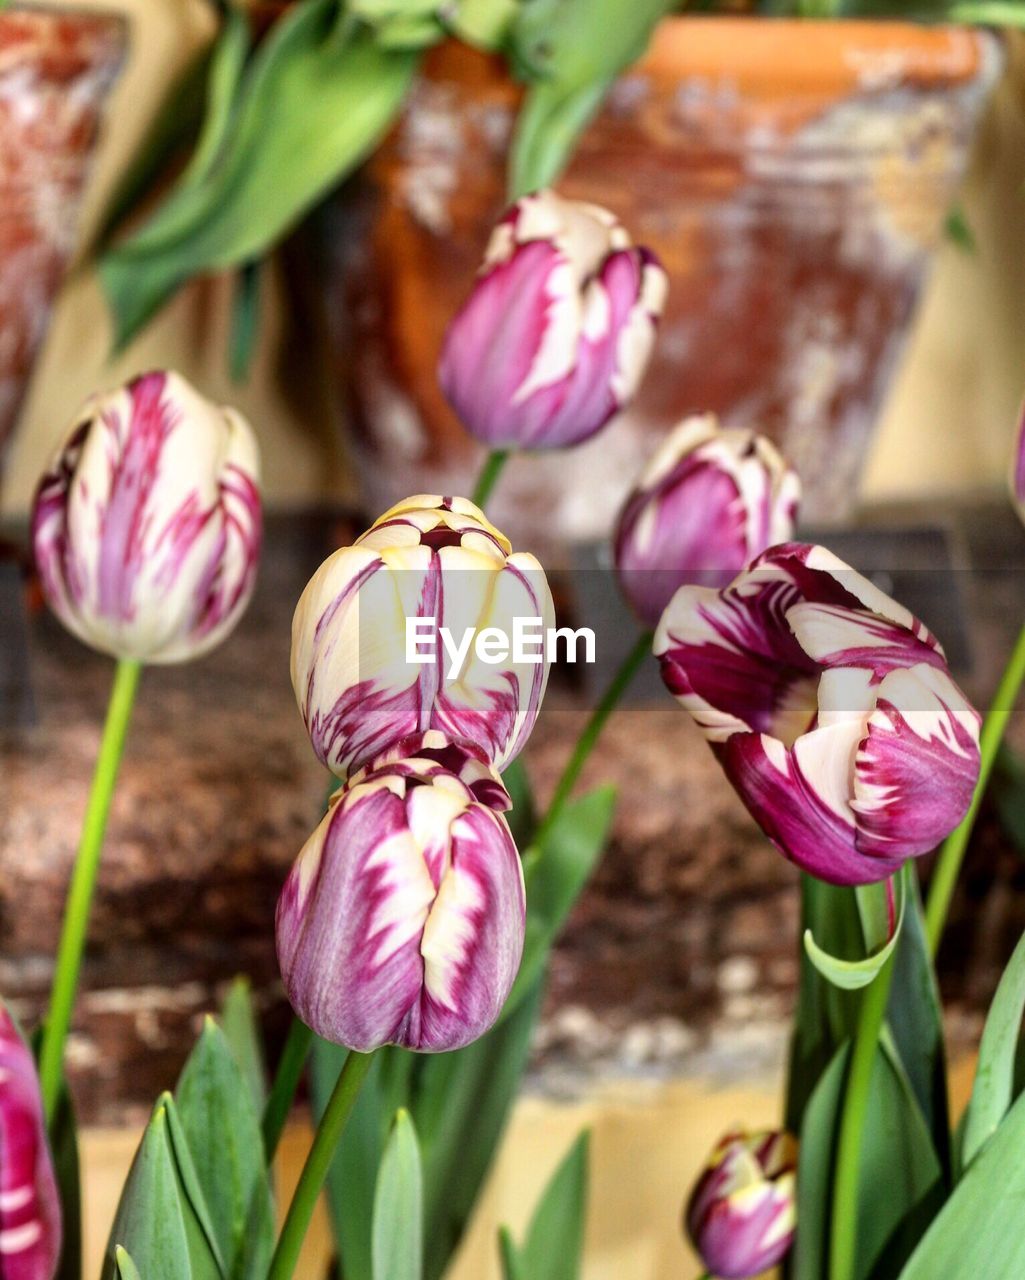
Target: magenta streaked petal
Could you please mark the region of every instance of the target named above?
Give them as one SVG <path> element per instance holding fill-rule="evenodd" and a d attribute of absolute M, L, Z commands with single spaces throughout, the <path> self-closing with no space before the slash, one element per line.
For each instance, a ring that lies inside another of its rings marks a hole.
<path fill-rule="evenodd" d="M 799 765 L 796 753 L 768 735 L 734 734 L 720 749 L 724 770 L 752 816 L 783 855 L 809 873 L 834 884 L 851 885 L 880 881 L 898 870 L 905 856 L 866 856 L 857 848 L 855 821 L 846 819 L 823 797 L 826 788 L 820 776 L 809 777 Z M 831 736 L 828 743 L 835 746 L 837 739 Z"/>
<path fill-rule="evenodd" d="M 860 667 L 871 671 L 876 680 L 881 680 L 888 672 L 923 663 L 942 669 L 947 665 L 942 653 L 912 632 L 888 619 L 865 609 L 852 609 L 843 605 L 800 602 L 787 611 L 787 620 L 801 648 L 822 667 Z"/>
<path fill-rule="evenodd" d="M 868 730 L 855 759 L 853 809 L 857 816 L 859 851 L 874 856 L 914 856 L 933 850 L 963 818 L 971 802 L 979 772 L 979 717 L 946 673 L 924 665 L 906 671 L 894 670 L 879 686 L 877 707 L 868 721 Z"/>
<path fill-rule="evenodd" d="M 6 1009 L 0 1004 L 0 1275 L 5 1280 L 54 1280 L 60 1255 L 62 1232 L 60 1201 L 43 1116 L 42 1101 L 33 1057 Z"/>

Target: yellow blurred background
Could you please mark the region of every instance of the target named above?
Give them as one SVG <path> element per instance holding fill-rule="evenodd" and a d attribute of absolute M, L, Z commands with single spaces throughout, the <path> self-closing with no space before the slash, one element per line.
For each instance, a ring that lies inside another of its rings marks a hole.
<path fill-rule="evenodd" d="M 947 242 L 941 250 L 902 368 L 892 389 L 862 490 L 867 500 L 944 497 L 1002 485 L 1011 438 L 1025 377 L 1025 39 L 1013 40 L 1009 71 L 983 124 L 962 205 L 978 244 L 973 254 Z M 261 347 L 249 385 L 233 386 L 224 367 L 228 281 L 206 280 L 187 288 L 126 353 L 109 360 L 110 329 L 98 284 L 89 272 L 79 270 L 65 289 L 14 444 L 0 500 L 0 515 L 23 515 L 43 463 L 79 402 L 90 392 L 153 365 L 174 365 L 213 397 L 236 402 L 257 426 L 263 448 L 269 502 L 281 510 L 350 492 L 340 443 L 341 431 L 325 387 L 320 406 L 301 417 L 280 390 L 274 357 L 284 317 L 275 281 L 266 297 Z M 82 230 L 87 236 L 118 173 L 135 148 L 165 87 L 212 32 L 211 6 L 204 0 L 106 0 L 104 7 L 125 12 L 131 24 L 131 55 L 112 102 Z M 70 4 L 96 8 L 95 0 L 65 0 Z"/>

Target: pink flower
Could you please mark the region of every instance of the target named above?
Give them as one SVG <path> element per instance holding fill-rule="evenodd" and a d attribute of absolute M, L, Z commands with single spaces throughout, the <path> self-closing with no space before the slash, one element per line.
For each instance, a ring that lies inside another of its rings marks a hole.
<path fill-rule="evenodd" d="M 950 676 L 942 647 L 919 620 L 824 548 L 787 543 L 767 551 L 725 589 L 682 586 L 664 612 L 654 643 L 665 683 L 702 729 L 745 805 L 783 854 L 807 871 L 834 884 L 868 883 L 889 877 L 908 858 L 932 850 L 962 819 L 970 803 L 979 774 L 979 716 Z"/>
<path fill-rule="evenodd" d="M 5 1280 L 54 1280 L 60 1256 L 62 1236 L 60 1200 L 45 1125 L 41 1095 L 34 1059 L 6 1008 L 0 1004 L 0 1275 Z"/>
<path fill-rule="evenodd" d="M 678 587 L 687 583 L 721 587 L 727 585 L 757 554 L 792 537 L 800 491 L 799 480 L 769 440 L 748 429 L 721 429 L 713 414 L 685 419 L 665 440 L 641 476 L 623 508 L 614 539 L 616 569 L 621 588 L 640 619 L 653 628 Z"/>
<path fill-rule="evenodd" d="M 508 657 L 495 662 L 482 656 L 475 638 L 491 627 L 514 640 L 518 619 L 537 619 L 541 631 L 554 624 L 554 606 L 542 566 L 532 555 L 512 552 L 510 544 L 473 504 L 463 499 L 418 494 L 386 512 L 353 546 L 340 549 L 321 565 L 303 592 L 293 619 L 291 668 L 293 688 L 316 754 L 329 769 L 344 778 L 402 739 L 435 727 L 453 740 L 477 744 L 491 763 L 501 769 L 522 749 L 537 717 L 550 669 L 546 652 L 524 643 L 520 661 L 512 645 Z M 458 646 L 471 634 L 471 642 L 459 664 L 446 646 L 441 627 Z M 410 626 L 422 624 L 427 634 L 417 641 Z M 413 661 L 412 641 L 420 655 Z"/>
<path fill-rule="evenodd" d="M 219 644 L 237 624 L 253 591 L 261 537 L 258 449 L 250 427 L 235 411 L 209 403 L 175 372 L 153 372 L 140 377 L 112 393 L 92 398 L 82 409 L 38 487 L 32 519 L 33 544 L 47 602 L 66 627 L 84 642 L 110 655 L 153 663 L 174 663 L 194 658 Z"/>
<path fill-rule="evenodd" d="M 667 285 L 665 273 L 650 250 L 632 246 L 629 235 L 612 214 L 596 206 L 563 199 L 548 189 L 520 199 L 495 227 L 475 289 L 448 329 L 438 373 L 444 392 L 472 435 L 492 448 L 558 448 L 576 444 L 593 435 L 634 398 L 649 362 Z"/>
<path fill-rule="evenodd" d="M 710 1273 L 724 1280 L 739 1280 L 758 1275 L 781 1261 L 793 1243 L 796 1221 L 796 1140 L 786 1132 L 763 1131 L 755 1133 L 735 1132 L 724 1137 L 712 1153 L 690 1199 L 685 1216 L 687 1230 L 693 1244 Z"/>
<path fill-rule="evenodd" d="M 327 815 L 304 847 L 282 891 L 277 910 L 277 949 L 285 990 L 298 1015 L 323 1038 L 366 1053 L 388 1042 L 428 1053 L 460 1048 L 481 1036 L 494 1024 L 511 989 L 521 959 L 525 925 L 524 883 L 519 855 L 500 809 L 510 808 L 509 796 L 484 758 L 434 732 L 399 746 L 350 781 L 334 799 Z"/>

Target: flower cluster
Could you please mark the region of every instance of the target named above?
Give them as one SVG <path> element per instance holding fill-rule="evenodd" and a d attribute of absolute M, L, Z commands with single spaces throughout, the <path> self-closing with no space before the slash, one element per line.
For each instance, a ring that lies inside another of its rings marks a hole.
<path fill-rule="evenodd" d="M 299 601 L 293 622 L 292 675 L 295 694 L 315 752 L 343 781 L 324 819 L 305 845 L 284 887 L 277 911 L 277 947 L 285 988 L 296 1011 L 322 1037 L 364 1052 L 389 1042 L 425 1052 L 455 1049 L 479 1037 L 495 1022 L 516 977 L 525 937 L 525 900 L 521 862 L 503 813 L 512 804 L 497 772 L 518 755 L 534 726 L 548 678 L 548 661 L 494 664 L 469 655 L 454 676 L 438 652 L 431 661 L 412 665 L 405 649 L 410 619 L 460 634 L 496 628 L 510 633 L 519 615 L 554 621 L 554 607 L 544 571 L 534 556 L 516 552 L 476 506 L 464 499 L 419 495 L 387 511 L 355 543 L 334 553 L 315 573 Z"/>

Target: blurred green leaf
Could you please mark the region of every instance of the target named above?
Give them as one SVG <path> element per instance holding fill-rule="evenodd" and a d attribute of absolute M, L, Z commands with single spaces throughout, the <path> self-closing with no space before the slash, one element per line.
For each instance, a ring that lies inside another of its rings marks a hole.
<path fill-rule="evenodd" d="M 1025 1273 L 1025 1234 L 1022 1230 L 1021 1206 L 1025 1201 L 1025 1096 L 1018 1099 L 967 1169 L 959 1183 L 938 1214 L 900 1275 L 900 1280 L 960 1280 L 964 1277 L 983 1277 L 987 1280 L 1020 1280 Z"/>
<path fill-rule="evenodd" d="M 520 7 L 520 0 L 458 0 L 453 13 L 446 10 L 443 16 L 448 27 L 457 37 L 472 45 L 486 49 L 495 49 L 504 43 L 510 32 L 512 23 Z"/>
<path fill-rule="evenodd" d="M 797 1172 L 797 1216 L 800 1226 L 789 1263 L 790 1280 L 820 1280 L 828 1274 L 828 1244 L 831 1210 L 831 1194 L 840 1111 L 850 1051 L 850 1044 L 843 1044 L 818 1079 L 802 1111 L 802 1122 L 799 1130 L 800 1150 Z"/>
<path fill-rule="evenodd" d="M 989 793 L 993 800 L 1004 832 L 1009 836 L 1018 852 L 1025 855 L 1025 763 L 1017 753 L 1004 742 L 998 750 Z"/>
<path fill-rule="evenodd" d="M 408 1112 L 401 1108 L 396 1115 L 391 1134 L 385 1147 L 378 1174 L 374 1202 L 372 1232 L 373 1280 L 421 1280 L 423 1269 L 423 1193 L 421 1160 L 416 1131 Z"/>
<path fill-rule="evenodd" d="M 200 181 L 177 186 L 151 220 L 135 236 L 109 250 L 100 261 L 100 277 L 115 317 L 116 345 L 120 348 L 150 319 L 186 279 L 203 272 L 223 269 L 258 258 L 367 155 L 393 120 L 408 91 L 418 63 L 417 51 L 383 49 L 368 28 L 339 22 L 338 0 L 300 0 L 281 18 L 250 60 L 212 170 Z"/>
<path fill-rule="evenodd" d="M 246 1277 L 262 1275 L 268 1265 L 274 1245 L 274 1215 L 268 1175 L 265 1167 L 259 1115 L 249 1086 L 222 1030 L 208 1017 L 200 1037 L 181 1074 L 176 1091 L 177 1110 L 201 1191 L 209 1210 L 214 1236 L 224 1263 L 225 1280 L 242 1280 Z"/>
<path fill-rule="evenodd" d="M 533 793 L 527 772 L 521 756 L 506 767 L 501 777 L 512 801 L 513 808 L 507 815 L 511 832 L 518 849 L 526 850 L 535 831 L 537 818 Z"/>
<path fill-rule="evenodd" d="M 244 383 L 248 378 L 252 360 L 258 338 L 262 273 L 265 265 L 258 260 L 242 265 L 237 273 L 233 297 L 229 346 L 229 374 L 235 384 Z"/>
<path fill-rule="evenodd" d="M 804 931 L 804 944 L 807 954 L 818 971 L 838 988 L 851 991 L 860 989 L 871 983 L 896 948 L 900 937 L 904 915 L 906 894 L 903 876 L 897 876 L 893 879 L 896 917 L 892 932 L 887 936 L 888 927 L 881 928 L 880 923 L 886 912 L 886 883 L 858 887 L 855 894 L 861 920 L 867 938 L 888 937 L 881 945 L 875 945 L 869 954 L 857 959 L 846 959 L 830 953 L 816 943 L 811 927 Z M 873 944 L 866 939 L 866 945 Z"/>
<path fill-rule="evenodd" d="M 582 1264 L 587 1201 L 589 1134 L 585 1131 L 577 1139 L 557 1168 L 542 1193 L 529 1225 L 523 1247 L 517 1250 L 506 1227 L 501 1230 L 499 1246 L 504 1269 L 504 1280 L 579 1280 Z"/>
<path fill-rule="evenodd" d="M 948 211 L 944 224 L 944 235 L 959 248 L 969 253 L 974 253 L 977 248 L 975 236 L 971 226 L 968 222 L 963 209 L 959 206 L 955 206 Z"/>
<path fill-rule="evenodd" d="M 223 1003 L 219 1021 L 229 1046 L 242 1073 L 257 1111 L 262 1112 L 267 1100 L 267 1074 L 260 1031 L 253 1005 L 251 984 L 246 977 L 237 977 L 229 987 Z"/>
<path fill-rule="evenodd" d="M 120 1280 L 140 1280 L 139 1273 L 131 1257 L 123 1247 L 117 1246 L 115 1250 L 115 1258 Z"/>
<path fill-rule="evenodd" d="M 82 1221 L 80 1171 L 76 1119 L 72 1100 L 66 1084 L 62 1083 L 51 1127 L 50 1135 L 55 1171 L 62 1208 L 63 1229 L 61 1254 L 55 1280 L 80 1280 L 82 1272 Z"/>
<path fill-rule="evenodd" d="M 525 858 L 527 914 L 525 941 L 520 970 L 502 1016 L 509 1017 L 525 994 L 536 985 L 543 971 L 551 948 L 594 869 L 606 845 L 614 813 L 617 792 L 613 786 L 605 785 L 568 804 L 547 834 L 540 849 L 529 850 Z"/>
<path fill-rule="evenodd" d="M 115 1251 L 118 1245 L 129 1251 L 145 1280 L 226 1280 L 211 1249 L 209 1240 L 184 1185 L 169 1130 L 168 1110 L 175 1104 L 168 1094 L 158 1102 L 135 1157 L 121 1197 L 108 1242 L 103 1271 L 104 1280 L 118 1280 L 120 1269 Z"/>
<path fill-rule="evenodd" d="M 961 1158 L 962 1167 L 966 1171 L 995 1132 L 1011 1106 L 1014 1096 L 1016 1057 L 1025 1005 L 1025 935 L 1019 942 L 1002 976 L 988 1013 L 980 1046 L 975 1078 L 962 1133 Z"/>

